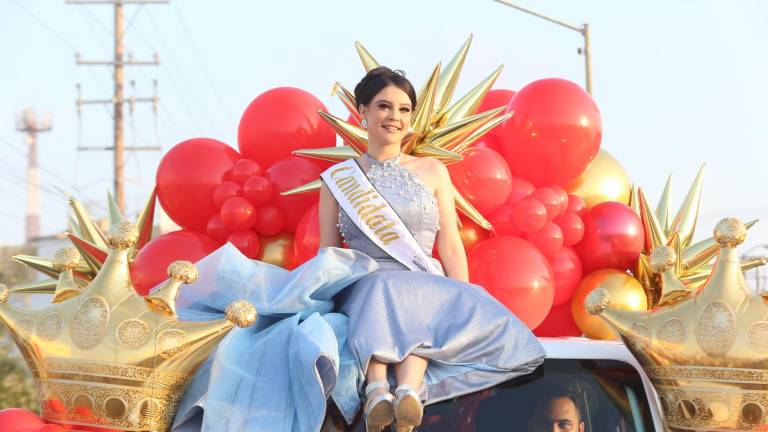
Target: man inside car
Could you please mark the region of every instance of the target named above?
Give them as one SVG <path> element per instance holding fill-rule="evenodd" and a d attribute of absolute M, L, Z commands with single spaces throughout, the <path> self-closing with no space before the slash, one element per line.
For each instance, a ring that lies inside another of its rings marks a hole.
<path fill-rule="evenodd" d="M 576 397 L 570 391 L 564 390 L 563 391 L 553 392 L 540 399 L 535 406 L 529 428 L 529 432 L 585 432 L 585 427 Z"/>

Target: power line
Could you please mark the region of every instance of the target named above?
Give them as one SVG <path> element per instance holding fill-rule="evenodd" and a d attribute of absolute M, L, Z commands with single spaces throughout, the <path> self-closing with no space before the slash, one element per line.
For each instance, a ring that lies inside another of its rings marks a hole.
<path fill-rule="evenodd" d="M 10 188 L 0 188 L 0 189 L 4 195 L 13 197 L 22 201 L 26 201 L 26 197 L 20 192 L 20 188 L 8 187 Z M 46 211 L 58 211 L 61 209 L 49 201 L 42 201 L 42 205 Z M 25 185 L 20 181 L 15 178 L 9 178 L 9 181 L 13 181 Z M 61 203 L 58 205 L 66 205 L 65 203 Z"/>
<path fill-rule="evenodd" d="M 135 20 L 146 1 L 134 0 L 125 4 L 140 4 L 139 10 L 134 12 L 126 28 L 124 17 L 123 1 L 118 0 L 109 2 L 114 8 L 114 55 L 113 60 L 92 61 L 81 61 L 78 55 L 77 65 L 106 65 L 113 68 L 114 91 L 112 99 L 83 100 L 79 93 L 77 98 L 78 114 L 82 105 L 87 104 L 112 104 L 114 139 L 113 147 L 89 147 L 81 148 L 77 150 L 108 150 L 113 152 L 114 178 L 114 196 L 116 204 L 121 211 L 125 211 L 124 173 L 125 158 L 124 154 L 126 150 L 152 150 L 156 148 L 125 148 L 124 141 L 124 104 L 128 103 L 132 111 L 136 102 L 151 102 L 156 113 L 158 99 L 156 93 L 150 98 L 124 97 L 124 67 L 130 66 L 159 65 L 159 60 L 156 54 L 153 61 L 134 61 L 129 54 L 126 61 L 124 54 L 124 37 L 126 30 L 132 27 Z M 92 4 L 96 2 L 85 0 L 68 0 L 70 4 L 83 5 Z M 167 3 L 168 0 L 163 1 L 154 1 L 151 3 Z"/>
<path fill-rule="evenodd" d="M 69 42 L 55 30 L 41 19 L 35 14 L 24 6 L 19 0 L 10 0 L 14 3 L 19 7 L 31 17 L 40 25 L 44 28 L 61 42 L 68 47 L 74 52 L 78 51 L 75 46 Z"/>
<path fill-rule="evenodd" d="M 172 6 L 182 25 L 185 34 L 202 70 L 222 109 L 222 111 L 231 121 L 233 117 L 224 103 L 206 66 L 206 62 L 204 62 L 196 46 L 179 8 L 177 2 L 174 2 Z"/>
<path fill-rule="evenodd" d="M 159 104 L 159 107 L 168 118 L 168 119 L 179 134 L 183 134 L 183 132 L 176 122 L 165 104 Z M 143 69 L 139 69 L 139 71 L 145 80 L 150 81 L 149 77 L 146 74 Z M 134 32 L 139 33 L 135 29 Z"/>
<path fill-rule="evenodd" d="M 108 56 L 110 49 L 102 39 L 103 35 L 100 35 L 93 23 L 95 22 L 101 26 L 103 31 L 109 32 L 105 25 L 97 18 L 86 8 L 76 8 L 83 19 L 83 20 L 91 31 L 95 37 L 95 39 L 104 50 Z"/>
<path fill-rule="evenodd" d="M 122 37 L 127 31 L 131 29 L 138 15 L 144 8 L 144 4 L 139 4 L 137 8 L 129 20 L 122 33 L 120 36 Z"/>
<path fill-rule="evenodd" d="M 77 189 L 70 182 L 62 178 L 52 170 L 43 165 L 38 162 L 38 166 L 44 171 L 59 181 L 65 186 L 72 189 Z M 9 140 L 0 136 L 0 140 L 7 144 L 13 151 L 26 158 L 26 152 L 18 148 Z"/>
<path fill-rule="evenodd" d="M 182 83 L 186 86 L 187 90 L 186 94 L 193 98 L 199 110 L 204 109 L 205 105 L 200 102 L 195 93 L 175 59 L 173 52 L 165 42 L 163 35 L 155 21 L 152 12 L 148 11 L 147 15 L 154 30 L 158 37 L 161 46 L 169 59 L 175 73 L 179 76 Z M 167 70 L 165 70 L 167 76 L 187 113 L 192 120 L 195 127 L 202 136 L 204 133 L 200 127 L 201 122 L 199 122 L 188 104 L 183 92 L 178 87 L 176 82 Z M 203 112 L 204 118 L 208 120 L 211 127 L 216 134 L 221 135 L 216 126 L 211 119 L 212 117 Z"/>
<path fill-rule="evenodd" d="M 24 219 L 18 215 L 12 214 L 0 209 L 0 215 L 8 217 L 21 222 L 23 223 L 24 221 Z"/>

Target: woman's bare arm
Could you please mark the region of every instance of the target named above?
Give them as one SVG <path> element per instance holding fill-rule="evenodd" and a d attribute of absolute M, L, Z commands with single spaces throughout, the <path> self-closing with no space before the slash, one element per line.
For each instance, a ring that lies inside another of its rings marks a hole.
<path fill-rule="evenodd" d="M 439 220 L 439 230 L 437 236 L 437 250 L 447 276 L 456 279 L 468 282 L 468 266 L 465 252 L 458 228 L 453 189 L 449 174 L 444 164 L 435 159 L 431 170 L 435 180 L 436 187 L 435 194 L 438 206 Z"/>
<path fill-rule="evenodd" d="M 341 236 L 337 226 L 339 210 L 338 205 L 335 199 L 331 194 L 327 187 L 323 184 L 320 189 L 319 210 L 319 247 L 341 247 L 342 243 Z"/>

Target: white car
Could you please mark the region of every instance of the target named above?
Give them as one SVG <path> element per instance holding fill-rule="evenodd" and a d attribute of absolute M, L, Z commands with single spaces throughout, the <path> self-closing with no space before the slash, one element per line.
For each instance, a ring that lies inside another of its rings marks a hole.
<path fill-rule="evenodd" d="M 569 397 L 577 410 L 586 432 L 648 432 L 665 430 L 657 396 L 647 376 L 622 342 L 599 341 L 582 338 L 539 338 L 548 354 L 545 362 L 533 373 L 466 396 L 428 406 L 419 432 L 443 432 L 550 431 L 579 431 L 579 427 L 568 422 L 537 424 L 534 413 L 541 412 L 541 406 L 553 398 Z M 365 426 L 360 415 L 351 426 L 346 426 L 340 415 L 330 407 L 324 432 L 343 431 L 364 432 Z"/>

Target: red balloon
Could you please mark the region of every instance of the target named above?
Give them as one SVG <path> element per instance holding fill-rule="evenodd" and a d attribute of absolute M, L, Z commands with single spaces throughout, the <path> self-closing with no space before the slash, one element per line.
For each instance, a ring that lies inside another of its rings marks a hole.
<path fill-rule="evenodd" d="M 540 251 L 546 255 L 553 254 L 563 247 L 563 233 L 557 225 L 551 222 L 546 222 L 542 229 L 532 232 L 526 233 L 524 237 L 537 247 Z"/>
<path fill-rule="evenodd" d="M 260 249 L 260 243 L 258 235 L 252 231 L 241 231 L 233 233 L 228 237 L 227 242 L 232 244 L 244 255 L 252 259 L 257 259 Z"/>
<path fill-rule="evenodd" d="M 319 205 L 315 204 L 306 212 L 300 221 L 296 230 L 294 238 L 294 258 L 297 265 L 302 263 L 315 256 L 319 247 Z"/>
<path fill-rule="evenodd" d="M 553 271 L 555 282 L 555 293 L 552 307 L 570 303 L 571 299 L 583 275 L 581 262 L 577 254 L 572 248 L 566 246 L 553 253 L 546 256 Z"/>
<path fill-rule="evenodd" d="M 482 148 L 488 148 L 495 151 L 500 154 L 502 153 L 503 149 L 501 148 L 501 144 L 499 140 L 494 137 L 488 136 L 487 135 L 480 138 L 480 139 L 471 145 L 471 147 Z"/>
<path fill-rule="evenodd" d="M 350 113 L 347 118 L 346 122 L 355 126 L 360 126 L 359 117 L 359 113 L 357 116 L 351 113 Z"/>
<path fill-rule="evenodd" d="M 513 175 L 522 177 L 539 187 L 552 184 L 566 186 L 581 174 L 599 150 L 602 132 L 602 126 L 600 114 L 596 104 L 589 94 L 576 84 L 562 79 L 550 78 L 533 82 L 522 89 L 513 97 L 508 106 L 507 111 L 514 111 L 515 115 L 502 124 L 499 131 L 505 156 Z"/>
<path fill-rule="evenodd" d="M 34 432 L 64 432 L 69 429 L 67 429 L 59 425 L 55 424 L 46 424 L 33 429 Z"/>
<path fill-rule="evenodd" d="M 529 182 L 521 178 L 512 176 L 510 182 L 510 186 L 511 188 L 509 196 L 506 202 L 508 204 L 515 204 L 520 201 L 524 198 L 529 196 L 537 189 Z"/>
<path fill-rule="evenodd" d="M 586 204 L 581 197 L 574 195 L 568 194 L 568 206 L 566 212 L 569 213 L 573 213 L 583 218 L 587 210 Z"/>
<path fill-rule="evenodd" d="M 237 196 L 230 198 L 224 202 L 220 211 L 220 217 L 223 224 L 230 232 L 235 232 L 249 230 L 257 220 L 256 209 L 252 203 L 244 197 Z"/>
<path fill-rule="evenodd" d="M 261 176 L 255 176 L 247 179 L 243 186 L 243 195 L 256 206 L 260 206 L 269 202 L 272 197 L 273 189 L 272 191 L 272 186 L 266 178 Z"/>
<path fill-rule="evenodd" d="M 568 303 L 564 305 L 554 306 L 544 320 L 533 332 L 536 336 L 543 337 L 577 337 L 582 335 L 582 331 L 577 326 L 572 316 L 571 305 Z"/>
<path fill-rule="evenodd" d="M 546 207 L 536 199 L 532 197 L 526 197 L 513 206 L 512 219 L 516 228 L 522 232 L 532 232 L 540 230 L 547 223 L 547 216 Z"/>
<path fill-rule="evenodd" d="M 263 171 L 260 165 L 254 161 L 249 159 L 240 159 L 235 163 L 230 172 L 230 180 L 243 184 L 248 179 L 254 176 L 263 176 Z"/>
<path fill-rule="evenodd" d="M 47 424 L 37 414 L 22 408 L 7 408 L 0 411 L 0 429 L 4 432 L 24 432 Z"/>
<path fill-rule="evenodd" d="M 554 276 L 545 256 L 533 245 L 527 241 L 516 237 L 496 237 L 482 241 L 469 252 L 468 257 L 470 281 L 482 286 L 492 295 L 503 304 L 531 329 L 536 328 L 546 316 L 551 307 L 554 296 Z"/>
<path fill-rule="evenodd" d="M 588 210 L 584 219 L 585 230 L 583 239 L 575 247 L 583 266 L 583 270 L 585 274 L 602 269 L 615 269 L 623 271 L 631 269 L 635 264 L 644 245 L 644 232 L 640 219 L 631 208 L 622 203 L 609 201 L 601 203 Z"/>
<path fill-rule="evenodd" d="M 580 242 L 584 234 L 584 227 L 583 220 L 577 215 L 573 213 L 566 213 L 557 217 L 554 221 L 560 228 L 563 234 L 563 244 L 566 246 L 572 246 Z"/>
<path fill-rule="evenodd" d="M 516 93 L 515 91 L 507 89 L 491 89 L 486 95 L 477 109 L 476 113 L 481 113 L 501 107 L 507 108 L 506 107 Z"/>
<path fill-rule="evenodd" d="M 206 233 L 212 238 L 222 243 L 225 243 L 231 232 L 224 225 L 219 214 L 215 214 L 217 215 L 212 216 L 207 225 L 206 229 Z"/>
<path fill-rule="evenodd" d="M 488 216 L 487 219 L 492 225 L 497 235 L 502 236 L 521 236 L 523 233 L 515 226 L 514 219 L 515 207 L 512 205 L 504 204 Z"/>
<path fill-rule="evenodd" d="M 288 87 L 280 87 L 266 91 L 253 100 L 246 109 L 240 121 L 238 132 L 238 146 L 243 156 L 256 161 L 264 167 L 268 167 L 283 159 L 291 156 L 293 150 L 313 148 L 335 147 L 335 133 L 331 128 L 318 114 L 319 110 L 327 111 L 326 107 L 313 95 L 301 89 Z M 327 162 L 310 162 L 322 168 L 331 165 Z"/>
<path fill-rule="evenodd" d="M 559 197 L 561 210 L 561 214 L 565 213 L 569 205 L 568 193 L 563 187 L 555 185 L 551 185 L 547 187 L 553 190 L 557 193 Z"/>
<path fill-rule="evenodd" d="M 285 221 L 284 231 L 294 233 L 301 218 L 311 206 L 318 202 L 318 193 L 306 193 L 287 196 L 282 196 L 278 193 L 292 189 L 318 179 L 322 170 L 315 164 L 304 158 L 292 157 L 277 162 L 267 170 L 266 177 L 272 184 L 274 191 L 272 202 L 283 214 Z"/>
<path fill-rule="evenodd" d="M 486 214 L 504 204 L 508 197 L 511 189 L 510 181 L 511 177 L 508 166 L 503 157 L 493 150 L 488 148 L 471 147 L 462 154 L 463 160 L 448 167 L 451 178 L 458 191 L 481 213 Z"/>
<path fill-rule="evenodd" d="M 562 209 L 562 202 L 560 194 L 552 188 L 546 187 L 537 188 L 531 195 L 534 199 L 535 198 L 545 206 L 547 210 L 547 219 L 551 221 L 561 213 Z"/>
<path fill-rule="evenodd" d="M 285 225 L 285 219 L 283 213 L 271 204 L 266 204 L 256 209 L 255 214 L 255 222 L 253 229 L 261 235 L 266 236 L 272 236 L 282 231 Z"/>
<path fill-rule="evenodd" d="M 160 204 L 171 219 L 177 224 L 186 228 L 204 230 L 211 216 L 218 211 L 212 199 L 213 190 L 222 182 L 224 174 L 240 157 L 237 151 L 222 142 L 206 138 L 196 138 L 179 143 L 165 154 L 158 167 L 156 175 L 157 194 Z"/>
<path fill-rule="evenodd" d="M 42 401 L 41 406 L 42 404 L 42 409 L 47 411 L 51 411 L 58 414 L 64 413 L 67 409 L 65 404 L 60 400 L 58 396 L 53 395 L 49 395 L 47 398 Z"/>
<path fill-rule="evenodd" d="M 222 205 L 230 198 L 237 196 L 241 196 L 243 191 L 242 187 L 239 183 L 232 181 L 225 181 L 214 188 L 212 196 L 216 208 L 221 209 Z"/>
<path fill-rule="evenodd" d="M 509 103 L 515 94 L 514 90 L 502 89 L 493 89 L 486 94 L 476 112 L 477 113 L 481 113 L 501 107 L 506 108 Z M 500 126 L 496 126 L 483 136 L 479 142 L 473 145 L 480 147 L 487 147 L 499 152 L 501 152 L 501 141 L 499 136 Z"/>
<path fill-rule="evenodd" d="M 153 288 L 168 278 L 167 269 L 172 262 L 179 260 L 184 260 L 196 262 L 220 247 L 220 243 L 205 234 L 189 230 L 181 230 L 162 235 L 153 239 L 142 248 L 137 255 L 131 267 L 131 276 L 134 287 L 140 295 L 145 295 Z"/>

